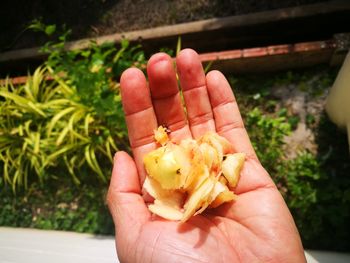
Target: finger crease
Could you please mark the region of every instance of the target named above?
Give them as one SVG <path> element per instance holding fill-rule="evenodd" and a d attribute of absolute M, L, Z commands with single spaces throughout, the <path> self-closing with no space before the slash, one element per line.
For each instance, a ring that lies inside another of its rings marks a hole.
<path fill-rule="evenodd" d="M 125 113 L 125 117 L 129 117 L 137 114 L 148 110 L 154 107 L 152 106 L 150 106 L 142 110 L 134 112 L 129 113 Z"/>
<path fill-rule="evenodd" d="M 131 145 L 132 148 L 136 148 L 140 146 L 144 146 L 145 144 L 149 144 L 153 142 L 154 142 L 154 134 L 152 133 L 153 134 L 149 134 L 139 138 L 134 138 L 130 140 L 132 142 Z"/>
<path fill-rule="evenodd" d="M 206 113 L 200 114 L 196 116 L 192 117 L 189 118 L 190 124 L 192 126 L 199 125 L 209 121 L 213 120 L 213 116 L 212 112 L 208 112 Z"/>
<path fill-rule="evenodd" d="M 195 86 L 185 90 L 183 90 L 183 93 L 186 93 L 188 91 L 192 91 L 192 90 L 204 88 L 206 91 L 207 89 L 205 84 L 203 85 Z"/>
<path fill-rule="evenodd" d="M 220 108 L 229 104 L 236 104 L 236 101 L 234 100 L 226 100 L 224 101 L 223 101 L 218 104 L 214 106 L 213 105 L 213 110 Z"/>
<path fill-rule="evenodd" d="M 187 122 L 184 120 L 181 120 L 168 124 L 168 127 L 172 133 L 173 132 L 179 130 L 183 128 L 187 125 Z"/>
<path fill-rule="evenodd" d="M 154 137 L 151 138 L 153 138 L 151 142 L 138 145 L 135 146 L 131 145 L 133 151 L 140 147 L 144 147 L 148 145 L 150 145 L 156 143 L 154 140 Z"/>
<path fill-rule="evenodd" d="M 244 125 L 242 121 L 238 121 L 234 122 L 230 122 L 225 124 L 218 127 L 217 128 L 218 133 L 224 133 L 231 130 L 235 130 L 240 129 L 244 130 L 245 129 Z"/>
<path fill-rule="evenodd" d="M 177 91 L 176 93 L 168 95 L 163 96 L 155 97 L 152 96 L 152 100 L 156 100 L 154 101 L 168 99 L 172 97 L 175 97 L 178 93 Z"/>

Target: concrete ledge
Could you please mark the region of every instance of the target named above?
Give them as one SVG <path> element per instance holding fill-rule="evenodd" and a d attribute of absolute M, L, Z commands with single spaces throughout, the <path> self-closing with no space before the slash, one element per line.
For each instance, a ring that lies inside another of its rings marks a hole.
<path fill-rule="evenodd" d="M 280 9 L 222 18 L 216 18 L 188 23 L 159 27 L 143 30 L 115 34 L 94 38 L 83 39 L 67 43 L 66 49 L 83 49 L 87 47 L 91 41 L 95 41 L 99 44 L 106 42 L 112 42 L 118 44 L 124 37 L 134 43 L 141 43 L 144 49 L 148 54 L 156 52 L 162 47 L 175 47 L 178 36 L 182 36 L 182 47 L 191 47 L 202 53 L 220 50 L 226 50 L 247 47 L 271 45 L 280 44 L 281 39 L 285 42 L 296 42 L 311 41 L 331 38 L 334 33 L 344 32 L 348 31 L 348 24 L 350 24 L 350 2 L 346 0 L 335 0 L 321 3 L 290 8 Z M 22 67 L 42 60 L 45 56 L 39 53 L 38 48 L 30 48 L 28 49 L 14 50 L 0 54 L 0 65 L 4 65 L 7 67 Z"/>
<path fill-rule="evenodd" d="M 23 262 L 30 263 L 60 263 L 64 262 L 87 263 L 112 263 L 119 262 L 116 255 L 114 237 L 106 236 L 96 236 L 88 234 L 82 234 L 70 232 L 41 230 L 18 228 L 12 228 L 0 227 L 0 262 L 23 263 Z"/>

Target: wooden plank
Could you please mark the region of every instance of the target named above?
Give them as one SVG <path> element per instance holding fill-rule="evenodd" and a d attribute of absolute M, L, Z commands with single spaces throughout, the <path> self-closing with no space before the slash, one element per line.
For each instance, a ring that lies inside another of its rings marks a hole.
<path fill-rule="evenodd" d="M 229 52 L 221 52 L 202 54 L 200 56 L 203 64 L 212 63 L 211 68 L 219 70 L 226 74 L 257 73 L 278 71 L 299 68 L 303 68 L 320 64 L 330 64 L 331 59 L 336 48 L 334 41 L 330 40 L 326 41 L 321 41 L 283 45 L 279 45 L 241 50 L 236 51 L 232 54 Z M 339 59 L 339 63 L 343 62 Z"/>
<path fill-rule="evenodd" d="M 333 39 L 327 41 L 321 41 L 301 43 L 280 45 L 275 45 L 264 47 L 241 49 L 218 52 L 204 53 L 199 55 L 201 60 L 204 65 L 212 62 L 211 69 L 217 69 L 227 74 L 232 74 L 258 72 L 267 72 L 306 67 L 319 64 L 329 64 L 333 66 L 340 65 L 343 61 L 345 57 L 345 53 L 337 53 L 337 61 L 334 60 L 334 54 L 337 49 L 336 43 Z M 27 81 L 27 77 L 16 77 L 9 79 L 0 79 L 0 85 L 4 85 L 9 81 L 15 85 L 23 84 Z M 47 80 L 51 80 L 50 76 L 47 76 Z"/>

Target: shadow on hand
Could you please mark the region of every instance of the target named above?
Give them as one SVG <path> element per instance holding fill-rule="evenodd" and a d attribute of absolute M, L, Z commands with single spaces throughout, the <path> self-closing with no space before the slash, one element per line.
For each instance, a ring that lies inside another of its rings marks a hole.
<path fill-rule="evenodd" d="M 198 248 L 205 244 L 211 231 L 211 228 L 216 227 L 214 223 L 205 216 L 205 212 L 203 214 L 195 216 L 191 218 L 186 222 L 182 224 L 180 223 L 178 226 L 178 232 L 181 233 L 185 233 L 193 231 L 199 231 L 199 237 L 197 242 L 194 246 L 194 248 Z"/>

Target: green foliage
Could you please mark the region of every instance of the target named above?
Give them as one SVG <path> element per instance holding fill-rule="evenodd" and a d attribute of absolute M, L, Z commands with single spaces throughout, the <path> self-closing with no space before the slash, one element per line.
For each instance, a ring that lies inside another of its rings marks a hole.
<path fill-rule="evenodd" d="M 280 166 L 278 171 L 282 176 L 286 176 L 287 180 L 286 182 L 287 188 L 286 198 L 289 200 L 290 207 L 300 209 L 300 212 L 303 213 L 309 208 L 309 206 L 316 202 L 317 199 L 316 194 L 316 189 L 313 188 L 311 182 L 319 180 L 323 176 L 320 170 L 320 165 L 315 156 L 308 152 L 300 152 L 297 158 L 285 161 L 283 166 Z"/>
<path fill-rule="evenodd" d="M 279 189 L 292 213 L 302 237 L 303 243 L 306 248 L 349 251 L 350 237 L 349 239 L 350 227 L 348 223 L 350 219 L 350 178 L 348 178 L 350 167 L 348 163 L 349 154 L 347 152 L 346 136 L 338 133 L 338 139 L 344 143 L 337 143 L 325 153 L 320 150 L 318 155 L 305 151 L 299 152 L 295 158 L 287 159 L 284 151 L 285 147 L 284 136 L 291 132 L 291 125 L 286 117 L 279 115 L 275 116 L 265 114 L 256 107 L 247 113 L 245 120 L 252 142 L 263 165 L 269 172 Z M 334 130 L 328 134 L 328 140 L 334 137 Z M 332 127 L 332 123 L 327 124 Z M 342 144 L 342 147 L 336 144 Z"/>
<path fill-rule="evenodd" d="M 26 29 L 30 29 L 34 31 L 35 32 L 43 32 L 47 35 L 50 36 L 56 32 L 56 25 L 53 24 L 49 25 L 44 24 L 40 19 L 34 19 L 28 26 Z"/>
<path fill-rule="evenodd" d="M 287 191 L 284 196 L 294 216 L 297 225 L 301 234 L 305 246 L 309 248 L 326 249 L 349 250 L 349 246 L 350 240 L 349 236 L 350 228 L 348 224 L 350 217 L 350 179 L 342 177 L 336 177 L 328 172 L 322 161 L 311 153 L 305 152 L 301 152 L 296 159 L 287 161 L 280 168 L 278 172 L 285 177 Z"/>
<path fill-rule="evenodd" d="M 88 174 L 95 174 L 104 183 L 109 176 L 113 153 L 118 149 L 127 149 L 127 133 L 122 110 L 118 79 L 123 71 L 130 66 L 144 67 L 145 61 L 143 53 L 138 47 L 130 47 L 128 41 L 123 41 L 119 50 L 110 44 L 98 45 L 92 42 L 86 50 L 65 50 L 65 42 L 69 32 L 65 32 L 57 42 L 48 42 L 42 50 L 48 53 L 48 58 L 43 67 L 37 69 L 24 85 L 16 87 L 9 83 L 0 88 L 0 97 L 3 101 L 0 107 L 0 166 L 3 172 L 3 180 L 0 180 L 0 185 L 9 184 L 14 191 L 19 187 L 27 188 L 30 183 L 35 181 L 34 174 L 41 183 L 49 179 L 55 178 L 56 170 L 63 169 L 72 176 L 73 181 L 78 185 L 82 179 L 95 181 Z M 53 80 L 47 81 L 47 76 Z M 46 26 L 41 29 L 46 31 Z"/>
<path fill-rule="evenodd" d="M 55 230 L 61 230 L 100 234 L 113 234 L 114 230 L 114 226 L 104 201 L 106 188 L 89 185 L 77 186 L 66 180 L 60 180 L 45 184 L 45 187 L 35 184 L 30 185 L 27 191 L 18 195 L 14 198 L 12 191 L 5 188 L 0 193 L 0 226 L 25 227 Z"/>
<path fill-rule="evenodd" d="M 119 86 L 117 80 L 124 70 L 132 66 L 144 67 L 146 62 L 143 51 L 140 50 L 140 46 L 130 47 L 127 40 L 122 40 L 120 49 L 118 51 L 113 43 L 105 43 L 98 46 L 96 42 L 91 42 L 89 48 L 84 50 L 65 50 L 66 40 L 71 31 L 66 31 L 59 37 L 59 41 L 55 43 L 49 41 L 41 50 L 49 54 L 48 58 L 45 64 L 52 70 L 52 74 L 65 80 L 68 85 L 75 89 L 76 93 L 71 99 L 87 106 L 95 109 L 98 118 L 103 118 L 107 123 L 108 127 L 117 126 L 124 123 L 123 114 L 120 105 Z M 126 134 L 120 134 L 122 138 Z"/>
<path fill-rule="evenodd" d="M 37 68 L 33 77 L 29 77 L 26 84 L 16 87 L 10 84 L 0 88 L 0 96 L 5 101 L 1 104 L 0 113 L 1 126 L 0 139 L 0 158 L 2 162 L 4 179 L 5 183 L 11 185 L 14 191 L 18 186 L 28 187 L 28 179 L 35 180 L 29 176 L 36 174 L 41 183 L 50 178 L 49 168 L 55 167 L 61 169 L 65 166 L 75 182 L 80 183 L 75 171 L 86 164 L 99 176 L 101 180 L 105 180 L 105 175 L 98 162 L 98 158 L 112 160 L 112 151 L 118 150 L 113 135 L 110 131 L 111 127 L 106 126 L 104 119 L 99 119 L 94 108 L 72 100 L 72 96 L 77 96 L 77 91 L 71 88 L 61 79 L 56 76 L 56 80 L 49 82 L 45 82 L 46 69 Z"/>
<path fill-rule="evenodd" d="M 291 132 L 291 126 L 288 122 L 284 111 L 280 111 L 280 113 L 277 117 L 264 114 L 259 108 L 254 108 L 246 114 L 245 123 L 247 127 L 253 145 L 255 149 L 260 160 L 266 169 L 270 172 L 276 172 L 276 164 L 283 162 L 284 151 L 282 147 L 284 143 L 283 141 L 285 136 Z"/>
<path fill-rule="evenodd" d="M 269 92 L 273 87 L 286 86 L 301 89 L 312 97 L 316 97 L 325 92 L 335 78 L 336 69 L 327 68 L 308 69 L 302 72 L 292 71 L 271 75 L 261 75 L 243 76 L 230 79 L 249 134 L 261 162 L 268 171 L 279 189 L 292 213 L 302 238 L 305 247 L 311 249 L 320 249 L 350 251 L 350 183 L 350 167 L 348 147 L 346 134 L 339 131 L 334 124 L 330 122 L 324 113 L 319 113 L 321 118 L 308 114 L 305 119 L 306 124 L 313 130 L 317 147 L 317 152 L 313 153 L 306 151 L 301 151 L 293 158 L 286 156 L 285 151 L 286 145 L 284 141 L 284 136 L 290 134 L 297 125 L 300 120 L 297 116 L 291 116 Z"/>

